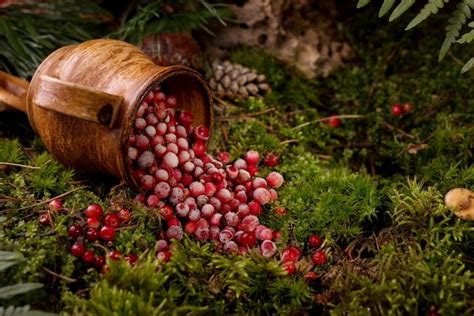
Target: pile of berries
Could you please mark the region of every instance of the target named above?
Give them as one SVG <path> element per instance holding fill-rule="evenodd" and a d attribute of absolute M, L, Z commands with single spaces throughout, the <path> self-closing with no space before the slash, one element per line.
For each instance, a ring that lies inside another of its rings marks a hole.
<path fill-rule="evenodd" d="M 277 172 L 271 172 L 265 178 L 256 176 L 259 171 L 260 154 L 252 150 L 247 152 L 244 157 L 231 163 L 229 153 L 221 152 L 215 158 L 206 153 L 209 134 L 208 128 L 201 125 L 193 127 L 193 113 L 176 110 L 177 101 L 174 96 L 166 95 L 159 87 L 149 93 L 136 111 L 133 134 L 129 138 L 128 156 L 131 173 L 144 193 L 139 194 L 136 199 L 152 208 L 160 208 L 167 227 L 163 234 L 158 246 L 159 257 L 168 258 L 168 241 L 172 239 L 181 239 L 184 232 L 194 236 L 199 241 L 216 241 L 218 249 L 227 253 L 246 252 L 248 248 L 256 246 L 265 257 L 272 257 L 276 251 L 272 229 L 258 223 L 263 206 L 276 200 L 278 196 L 276 191 L 284 182 L 283 176 Z M 269 166 L 276 166 L 279 158 L 271 153 L 262 161 Z"/>
<path fill-rule="evenodd" d="M 291 246 L 284 249 L 281 254 L 281 260 L 286 271 L 289 275 L 294 275 L 297 271 L 297 267 L 296 263 L 302 258 L 303 253 L 302 249 L 296 246 Z M 319 266 L 323 265 L 327 263 L 327 259 L 326 254 L 323 250 L 319 249 L 322 244 L 321 238 L 317 235 L 314 234 L 309 236 L 307 243 L 308 248 L 313 266 Z M 307 271 L 304 278 L 311 282 L 320 276 L 314 271 Z"/>

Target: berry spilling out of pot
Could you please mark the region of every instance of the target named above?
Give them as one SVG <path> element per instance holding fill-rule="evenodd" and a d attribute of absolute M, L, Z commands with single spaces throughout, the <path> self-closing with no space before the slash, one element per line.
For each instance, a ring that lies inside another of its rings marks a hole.
<path fill-rule="evenodd" d="M 228 253 L 244 253 L 255 246 L 264 257 L 272 257 L 277 250 L 272 230 L 259 222 L 259 218 L 265 205 L 278 199 L 277 189 L 284 183 L 282 174 L 272 171 L 265 177 L 259 176 L 260 153 L 251 149 L 243 157 L 231 162 L 229 153 L 222 152 L 213 157 L 207 153 L 207 143 L 210 133 L 208 127 L 201 125 L 193 126 L 193 113 L 178 110 L 176 97 L 166 94 L 159 87 L 149 93 L 136 111 L 133 133 L 129 139 L 128 155 L 131 174 L 143 193 L 138 194 L 136 199 L 152 208 L 160 208 L 167 227 L 161 237 L 158 257 L 166 260 L 170 257 L 168 253 L 168 241 L 172 239 L 181 240 L 185 232 L 198 240 L 215 242 L 219 250 Z M 271 155 L 263 161 L 273 167 L 279 163 L 275 155 Z"/>

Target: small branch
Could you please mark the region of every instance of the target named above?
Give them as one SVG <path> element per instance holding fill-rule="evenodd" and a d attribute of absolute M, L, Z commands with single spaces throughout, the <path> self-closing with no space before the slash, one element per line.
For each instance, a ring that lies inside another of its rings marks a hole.
<path fill-rule="evenodd" d="M 385 126 L 389 129 L 393 131 L 394 130 L 398 132 L 404 136 L 405 136 L 411 139 L 416 139 L 416 137 L 408 133 L 407 133 L 404 131 L 389 124 L 390 123 L 385 123 Z"/>
<path fill-rule="evenodd" d="M 87 187 L 88 186 L 81 186 L 83 187 L 76 188 L 72 190 L 68 191 L 64 193 L 49 199 L 48 200 L 37 203 L 27 206 L 17 209 L 17 211 L 18 211 L 34 207 L 46 204 L 52 201 L 53 200 L 66 196 L 75 192 L 83 189 Z"/>
<path fill-rule="evenodd" d="M 299 139 L 289 139 L 287 140 L 282 141 L 281 140 L 280 145 L 283 145 L 291 143 L 295 143 L 299 142 Z"/>
<path fill-rule="evenodd" d="M 328 117 L 321 118 L 316 120 L 303 123 L 292 128 L 292 130 L 294 130 L 302 128 L 307 126 L 311 124 L 323 122 L 328 121 L 334 118 L 345 119 L 358 119 L 366 117 L 363 115 L 351 114 L 347 114 L 349 115 L 335 115 Z"/>
<path fill-rule="evenodd" d="M 274 111 L 275 111 L 275 108 L 269 108 L 264 110 L 244 115 L 232 116 L 224 117 L 217 119 L 220 121 L 241 120 L 247 120 L 256 116 L 257 116 Z"/>
<path fill-rule="evenodd" d="M 26 165 L 14 163 L 4 162 L 0 162 L 0 166 L 11 166 L 24 168 L 31 169 L 40 169 L 40 167 Z"/>
<path fill-rule="evenodd" d="M 61 275 L 45 267 L 43 267 L 43 270 L 48 273 L 54 276 L 62 279 L 70 283 L 77 282 L 77 279 L 67 277 L 63 275 Z"/>

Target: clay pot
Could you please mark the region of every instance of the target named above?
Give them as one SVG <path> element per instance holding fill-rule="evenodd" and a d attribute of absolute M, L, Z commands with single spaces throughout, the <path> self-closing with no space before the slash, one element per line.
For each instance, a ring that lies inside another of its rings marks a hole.
<path fill-rule="evenodd" d="M 210 91 L 205 81 L 199 73 L 189 68 L 179 65 L 167 67 L 158 66 L 138 48 L 122 41 L 103 39 L 99 39 L 60 48 L 48 56 L 37 69 L 30 83 L 19 78 L 0 72 L 0 101 L 27 113 L 31 125 L 54 157 L 65 165 L 81 171 L 114 175 L 124 180 L 136 188 L 139 188 L 129 172 L 127 160 L 127 146 L 136 109 L 148 92 L 160 84 L 162 91 L 176 95 L 178 107 L 193 113 L 195 124 L 202 124 L 211 128 L 213 123 L 212 100 Z"/>

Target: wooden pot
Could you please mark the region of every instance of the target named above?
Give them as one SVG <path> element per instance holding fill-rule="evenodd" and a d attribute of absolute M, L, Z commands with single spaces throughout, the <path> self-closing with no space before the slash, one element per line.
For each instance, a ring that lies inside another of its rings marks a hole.
<path fill-rule="evenodd" d="M 166 92 L 176 96 L 179 108 L 193 113 L 194 124 L 203 124 L 211 129 L 213 122 L 212 99 L 210 91 L 205 81 L 198 72 L 180 65 L 165 67 L 155 65 L 147 55 L 133 45 L 117 40 L 99 39 L 60 48 L 49 55 L 37 69 L 30 83 L 19 78 L 0 72 L 0 101 L 8 105 L 27 113 L 30 124 L 56 159 L 65 165 L 85 172 L 102 173 L 117 176 L 136 188 L 139 188 L 128 170 L 127 156 L 128 140 L 131 133 L 135 112 L 148 92 L 158 85 Z"/>

